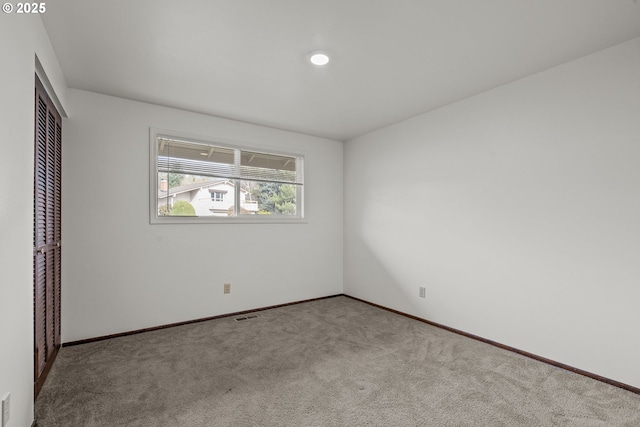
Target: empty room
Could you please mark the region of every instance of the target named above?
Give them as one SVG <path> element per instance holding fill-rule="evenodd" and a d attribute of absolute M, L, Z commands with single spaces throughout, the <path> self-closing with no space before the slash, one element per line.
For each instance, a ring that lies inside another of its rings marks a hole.
<path fill-rule="evenodd" d="M 0 376 L 0 427 L 149 426 L 640 426 L 640 4 L 637 0 L 184 0 L 59 0 L 33 3 L 5 2 L 0 17 L 0 181 L 4 190 L 0 206 Z"/>

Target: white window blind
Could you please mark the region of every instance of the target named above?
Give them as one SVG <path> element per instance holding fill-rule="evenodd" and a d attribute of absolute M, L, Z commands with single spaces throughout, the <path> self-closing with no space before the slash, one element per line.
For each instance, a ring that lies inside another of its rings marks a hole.
<path fill-rule="evenodd" d="M 233 179 L 302 185 L 302 173 L 297 173 L 301 162 L 299 157 L 230 148 L 216 145 L 158 137 L 157 142 L 157 150 L 158 156 L 157 163 L 159 172 L 173 173 Z"/>

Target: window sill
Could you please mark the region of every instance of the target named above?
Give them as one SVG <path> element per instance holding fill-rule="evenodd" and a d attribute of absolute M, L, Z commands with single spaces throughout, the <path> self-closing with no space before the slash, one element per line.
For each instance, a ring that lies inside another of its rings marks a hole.
<path fill-rule="evenodd" d="M 176 216 L 172 217 L 153 217 L 149 220 L 151 225 L 180 224 L 305 224 L 309 222 L 303 218 L 257 218 L 227 217 L 216 218 L 206 217 L 180 217 Z"/>

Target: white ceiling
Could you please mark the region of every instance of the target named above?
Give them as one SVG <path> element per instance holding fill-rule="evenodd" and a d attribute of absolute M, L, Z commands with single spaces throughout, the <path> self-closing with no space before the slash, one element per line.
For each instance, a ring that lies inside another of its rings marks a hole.
<path fill-rule="evenodd" d="M 340 140 L 346 140 L 627 40 L 640 36 L 640 5 L 637 0 L 170 0 L 57 0 L 48 4 L 42 17 L 70 87 Z M 333 61 L 323 69 L 306 63 L 306 53 L 319 48 L 331 52 Z"/>

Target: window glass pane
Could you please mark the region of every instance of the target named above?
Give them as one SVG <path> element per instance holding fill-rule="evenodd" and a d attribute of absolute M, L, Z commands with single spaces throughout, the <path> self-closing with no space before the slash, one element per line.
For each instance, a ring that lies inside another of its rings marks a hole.
<path fill-rule="evenodd" d="M 296 185 L 279 183 L 256 181 L 241 181 L 241 215 L 285 215 L 287 216 L 296 215 L 296 200 L 297 190 Z"/>
<path fill-rule="evenodd" d="M 165 138 L 158 138 L 157 142 L 158 164 L 158 171 L 163 172 L 187 174 L 202 176 L 231 178 L 236 175 L 234 164 L 234 149 L 205 144 Z"/>
<path fill-rule="evenodd" d="M 303 182 L 303 156 L 268 153 L 223 144 L 190 140 L 155 134 L 152 138 L 151 223 L 187 222 L 191 221 L 170 220 L 170 217 L 224 218 L 241 216 L 246 219 L 253 218 L 286 217 L 302 219 Z"/>
<path fill-rule="evenodd" d="M 241 153 L 241 159 L 240 174 L 243 179 L 248 179 L 262 181 L 270 181 L 290 183 L 296 183 L 297 174 L 296 173 L 296 157 L 261 153 L 243 150 Z"/>
<path fill-rule="evenodd" d="M 230 180 L 204 176 L 159 172 L 158 177 L 159 186 L 157 203 L 158 209 L 158 216 L 175 216 L 222 217 L 233 216 L 234 194 L 234 182 Z"/>

